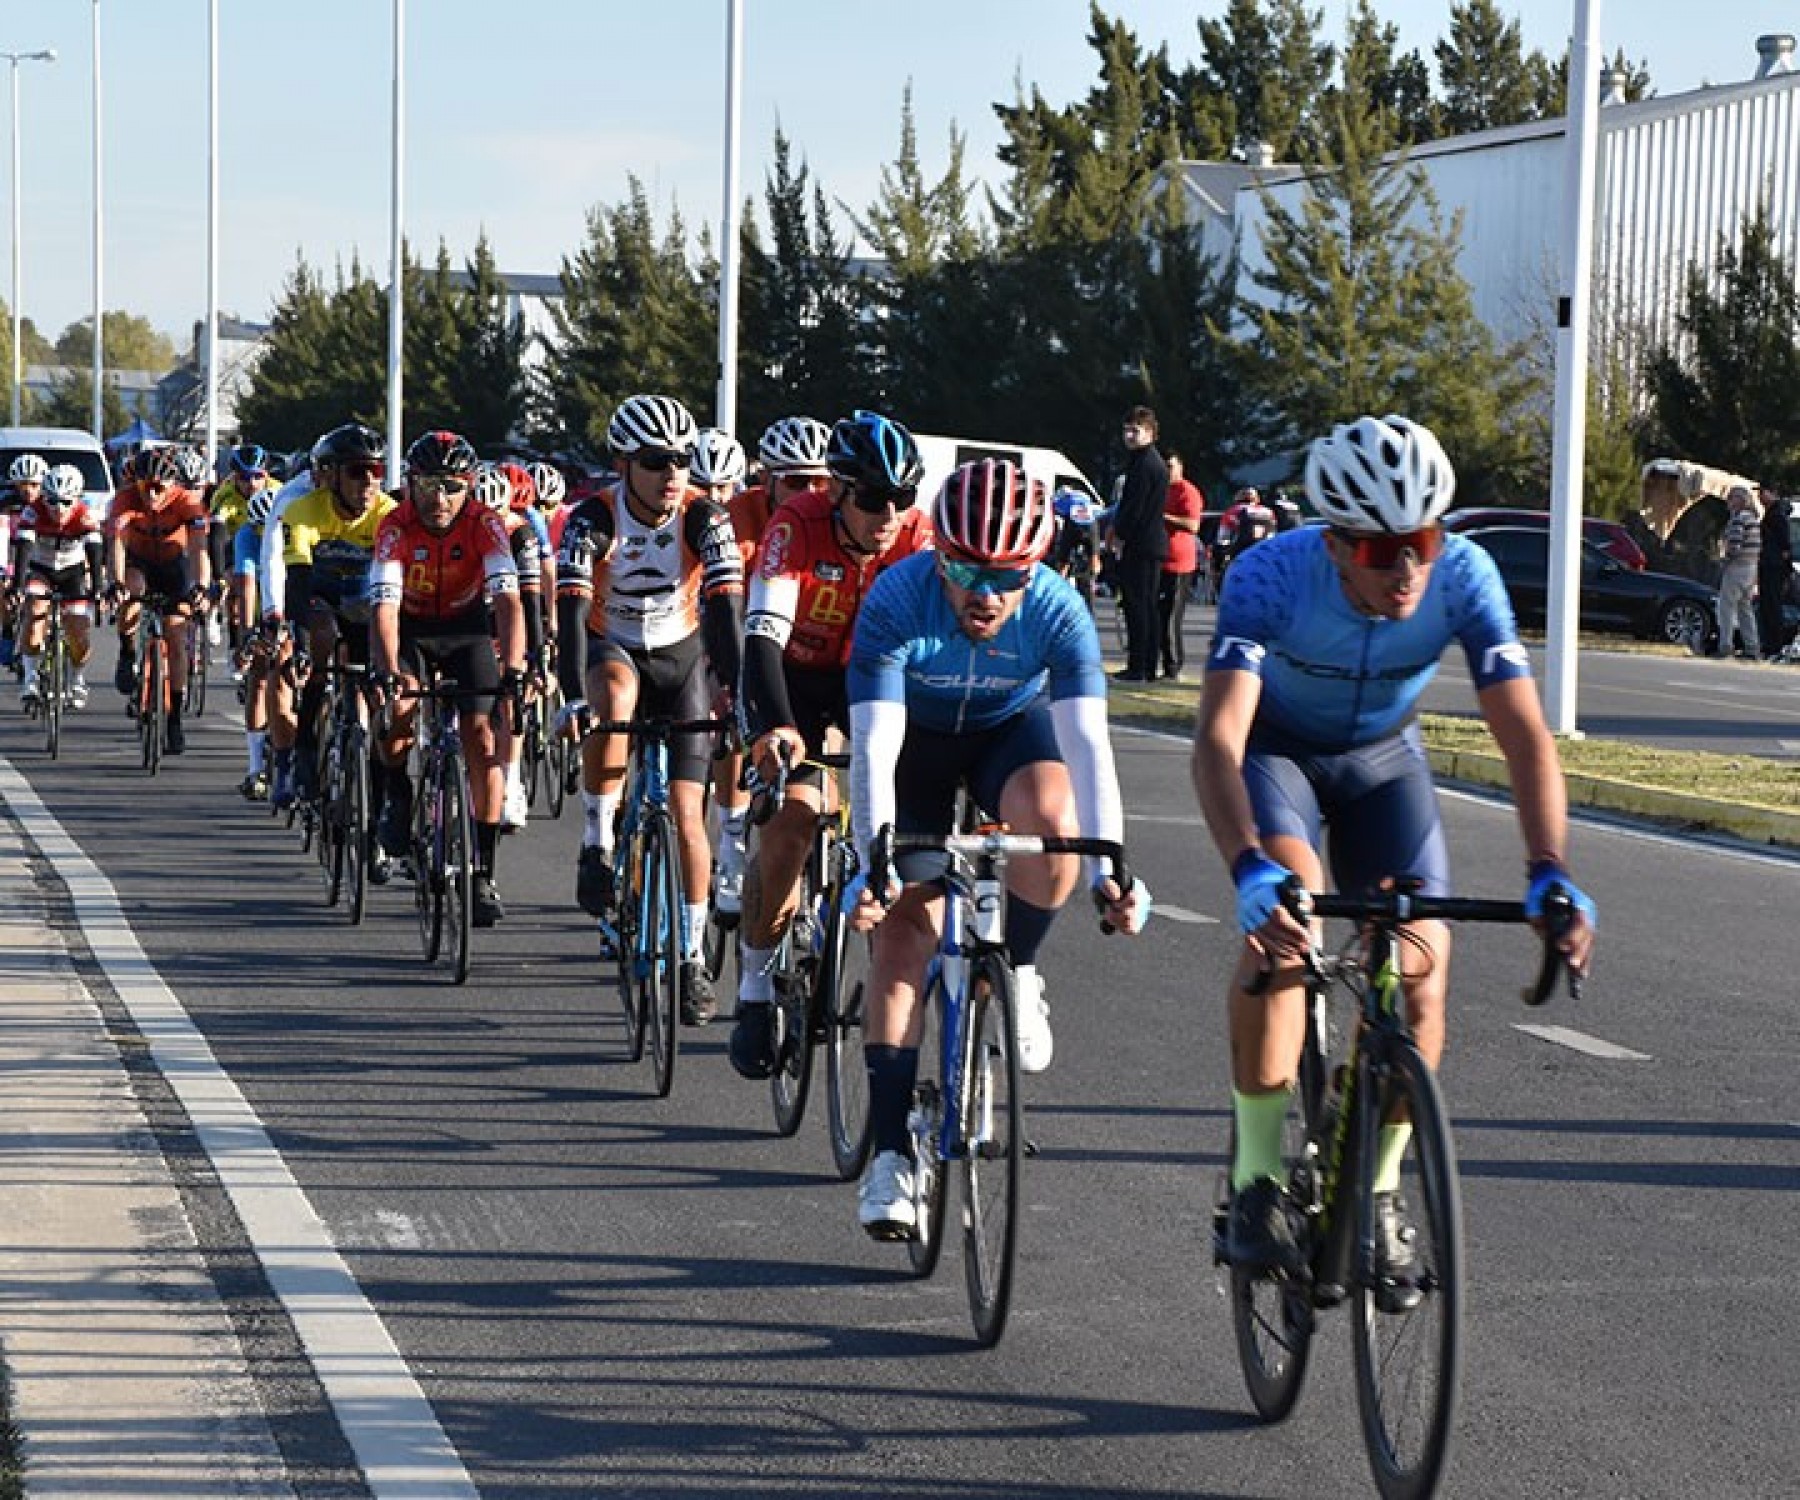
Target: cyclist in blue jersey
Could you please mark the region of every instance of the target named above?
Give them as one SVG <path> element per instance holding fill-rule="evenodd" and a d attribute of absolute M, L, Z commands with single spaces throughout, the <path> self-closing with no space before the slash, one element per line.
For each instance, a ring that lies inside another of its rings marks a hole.
<path fill-rule="evenodd" d="M 1094 621 L 1073 588 L 1042 561 L 1055 524 L 1044 490 L 1011 464 L 984 458 L 953 471 L 937 495 L 933 515 L 937 551 L 920 552 L 890 567 L 873 585 L 858 614 L 848 672 L 853 830 L 865 862 L 876 832 L 889 824 L 900 832 L 949 833 L 959 786 L 1016 832 L 1123 839 L 1123 814 L 1106 721 L 1106 681 Z M 864 1022 L 874 1157 L 861 1189 L 859 1220 L 873 1238 L 910 1238 L 916 1231 L 907 1117 L 916 1080 L 922 1019 L 918 1003 L 942 918 L 941 857 L 904 857 L 888 891 L 859 890 L 852 920 L 860 930 L 876 926 Z M 1036 963 L 1052 921 L 1080 877 L 1076 859 L 1043 856 L 1017 859 L 1008 868 L 1007 949 L 1017 977 L 1019 1050 L 1025 1071 L 1041 1072 L 1051 1060 L 1053 1039 Z M 1092 889 L 1108 921 L 1121 931 L 1138 932 L 1148 914 L 1148 893 L 1140 881 L 1125 893 L 1101 870 Z"/>
<path fill-rule="evenodd" d="M 1226 576 L 1196 729 L 1192 775 L 1209 830 L 1232 871 L 1245 943 L 1229 996 L 1235 1141 L 1226 1253 L 1236 1265 L 1293 1269 L 1299 1257 L 1283 1191 L 1282 1130 L 1303 1039 L 1303 961 L 1311 936 L 1278 899 L 1290 874 L 1315 891 L 1323 884 L 1320 844 L 1327 827 L 1333 879 L 1341 891 L 1369 892 L 1392 880 L 1417 880 L 1426 894 L 1448 894 L 1447 856 L 1429 766 L 1414 719 L 1418 698 L 1452 640 L 1463 646 L 1483 717 L 1506 760 L 1527 854 L 1526 910 L 1536 919 L 1557 887 L 1572 897 L 1580 916 L 1559 944 L 1577 974 L 1588 966 L 1596 909 L 1567 875 L 1566 787 L 1504 589 L 1488 554 L 1437 524 L 1454 497 L 1455 475 L 1435 435 L 1419 424 L 1393 416 L 1341 425 L 1309 448 L 1304 477 L 1309 500 L 1327 524 L 1280 533 L 1240 556 Z M 1415 955 L 1406 984 L 1408 1018 L 1421 1052 L 1435 1069 L 1444 1045 L 1449 936 L 1443 923 L 1417 922 L 1406 928 Z M 1378 1270 L 1403 1273 L 1411 1254 L 1405 1207 L 1395 1191 L 1411 1125 L 1397 1120 L 1382 1126 L 1377 1162 Z M 1249 987 L 1266 970 L 1267 988 Z"/>

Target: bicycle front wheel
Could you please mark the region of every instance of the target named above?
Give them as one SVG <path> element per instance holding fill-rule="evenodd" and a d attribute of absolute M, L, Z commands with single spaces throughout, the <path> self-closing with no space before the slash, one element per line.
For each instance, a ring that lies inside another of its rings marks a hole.
<path fill-rule="evenodd" d="M 153 776 L 159 772 L 164 748 L 168 694 L 163 639 L 152 634 L 146 638 L 140 659 L 141 687 L 139 722 L 143 766 Z"/>
<path fill-rule="evenodd" d="M 634 1064 L 642 1058 L 646 1043 L 647 1020 L 644 1002 L 644 987 L 640 984 L 637 969 L 640 956 L 638 935 L 643 908 L 642 893 L 642 843 L 636 832 L 620 844 L 615 855 L 615 930 L 612 935 L 620 1001 L 624 1019 L 627 1060 Z"/>
<path fill-rule="evenodd" d="M 440 769 L 443 777 L 441 799 L 443 867 L 443 923 L 453 984 L 463 984 L 468 977 L 472 921 L 471 890 L 474 873 L 474 852 L 467 782 L 462 756 L 454 751 L 445 755 Z"/>
<path fill-rule="evenodd" d="M 817 900 L 810 871 L 803 868 L 798 904 L 778 954 L 774 979 L 775 997 L 775 1070 L 771 1077 L 771 1096 L 778 1135 L 786 1138 L 796 1134 L 804 1118 L 813 1071 L 813 1035 L 818 996 L 818 966 L 812 949 Z"/>
<path fill-rule="evenodd" d="M 40 669 L 39 680 L 40 701 L 43 709 L 46 747 L 50 759 L 58 759 L 60 752 L 60 736 L 66 686 L 66 647 L 59 631 L 53 626 Z M 52 608 L 60 611 L 60 601 L 53 600 Z"/>
<path fill-rule="evenodd" d="M 681 980 L 681 878 L 672 825 L 666 815 L 654 815 L 645 828 L 641 927 L 638 935 L 639 975 L 657 1097 L 667 1097 L 671 1091 L 675 1065 Z"/>
<path fill-rule="evenodd" d="M 366 735 L 359 723 L 345 737 L 343 776 L 344 790 L 342 828 L 344 850 L 347 914 L 352 925 L 360 925 L 365 915 L 369 845 L 372 834 L 369 812 L 370 794 L 370 761 Z"/>
<path fill-rule="evenodd" d="M 198 615 L 189 621 L 189 668 L 186 686 L 186 711 L 195 718 L 203 714 L 206 706 L 210 658 L 210 645 L 204 621 Z"/>
<path fill-rule="evenodd" d="M 334 737 L 326 746 L 320 778 L 319 823 L 317 838 L 317 853 L 324 880 L 326 906 L 337 907 L 342 894 L 345 872 L 345 853 L 343 831 L 345 796 L 341 742 Z"/>
<path fill-rule="evenodd" d="M 998 954 L 985 954 L 976 961 L 971 982 L 961 1107 L 964 1257 L 969 1303 L 979 1344 L 992 1347 L 1004 1333 L 1013 1282 L 1018 1221 L 1023 1134 L 1014 1012 L 1016 1001 L 1013 971 Z"/>
<path fill-rule="evenodd" d="M 841 1180 L 856 1180 L 866 1167 L 871 1141 L 867 1068 L 863 1050 L 862 1019 L 865 987 L 869 970 L 870 947 L 868 934 L 853 932 L 839 901 L 834 899 L 827 914 L 827 931 L 820 990 L 827 1031 L 826 1052 L 828 1122 L 834 1164 Z"/>
<path fill-rule="evenodd" d="M 441 950 L 444 919 L 439 802 L 440 788 L 435 771 L 428 763 L 420 778 L 413 811 L 412 849 L 415 912 L 425 963 L 435 963 Z"/>
<path fill-rule="evenodd" d="M 1441 1094 L 1430 1068 L 1412 1045 L 1403 1042 L 1386 1049 L 1383 1060 L 1365 1058 L 1358 1092 L 1378 1123 L 1363 1139 L 1372 1139 L 1381 1122 L 1410 1121 L 1410 1135 L 1401 1163 L 1397 1194 L 1385 1205 L 1363 1174 L 1358 1187 L 1358 1239 L 1393 1247 L 1373 1265 L 1357 1267 L 1353 1326 L 1356 1385 L 1366 1448 L 1379 1492 L 1390 1500 L 1413 1500 L 1436 1493 L 1448 1455 L 1460 1376 L 1463 1271 L 1460 1192 L 1453 1147 Z"/>
<path fill-rule="evenodd" d="M 913 1138 L 915 1232 L 907 1244 L 910 1263 L 915 1275 L 928 1278 L 936 1268 L 942 1248 L 949 1163 L 940 1155 L 941 1129 L 946 1102 L 946 1082 L 943 1039 L 946 999 L 941 974 L 932 972 L 922 1001 L 924 1018 L 909 1126 Z"/>

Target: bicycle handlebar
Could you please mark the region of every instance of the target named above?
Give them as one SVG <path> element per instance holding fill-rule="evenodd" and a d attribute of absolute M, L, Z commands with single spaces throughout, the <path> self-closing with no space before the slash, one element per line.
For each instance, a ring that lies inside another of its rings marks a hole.
<path fill-rule="evenodd" d="M 873 892 L 885 891 L 896 854 L 910 851 L 943 852 L 966 864 L 971 857 L 1052 854 L 1071 854 L 1103 859 L 1121 893 L 1129 895 L 1135 883 L 1125 860 L 1123 845 L 1115 841 L 1075 836 L 1019 834 L 1001 828 L 964 834 L 936 834 L 896 833 L 889 825 L 878 832 L 871 847 L 868 887 Z M 1115 929 L 1103 919 L 1101 929 L 1110 935 Z"/>

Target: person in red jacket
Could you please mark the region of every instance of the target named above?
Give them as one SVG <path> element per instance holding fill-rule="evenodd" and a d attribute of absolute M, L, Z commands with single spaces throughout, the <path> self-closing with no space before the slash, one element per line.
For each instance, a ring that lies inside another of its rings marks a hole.
<path fill-rule="evenodd" d="M 1163 517 L 1169 538 L 1169 553 L 1164 559 L 1158 599 L 1162 677 L 1179 681 L 1185 660 L 1183 627 L 1186 605 L 1199 561 L 1198 536 L 1205 504 L 1202 492 L 1185 477 L 1183 459 L 1171 450 L 1166 459 L 1169 476 L 1169 494 Z"/>

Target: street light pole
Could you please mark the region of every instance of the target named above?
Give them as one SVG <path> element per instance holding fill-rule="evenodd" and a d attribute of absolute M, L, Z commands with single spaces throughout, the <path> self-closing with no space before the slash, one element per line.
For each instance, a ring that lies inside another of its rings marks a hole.
<path fill-rule="evenodd" d="M 11 63 L 11 160 L 12 216 L 12 357 L 10 423 L 17 427 L 21 421 L 22 362 L 21 344 L 22 338 L 22 236 L 19 65 L 26 61 L 54 62 L 57 55 L 53 48 L 32 52 L 0 52 Z"/>
<path fill-rule="evenodd" d="M 103 156 L 101 66 L 101 0 L 92 0 L 92 65 L 93 287 L 92 412 L 93 435 L 98 442 L 105 443 L 104 414 L 103 244 Z"/>

